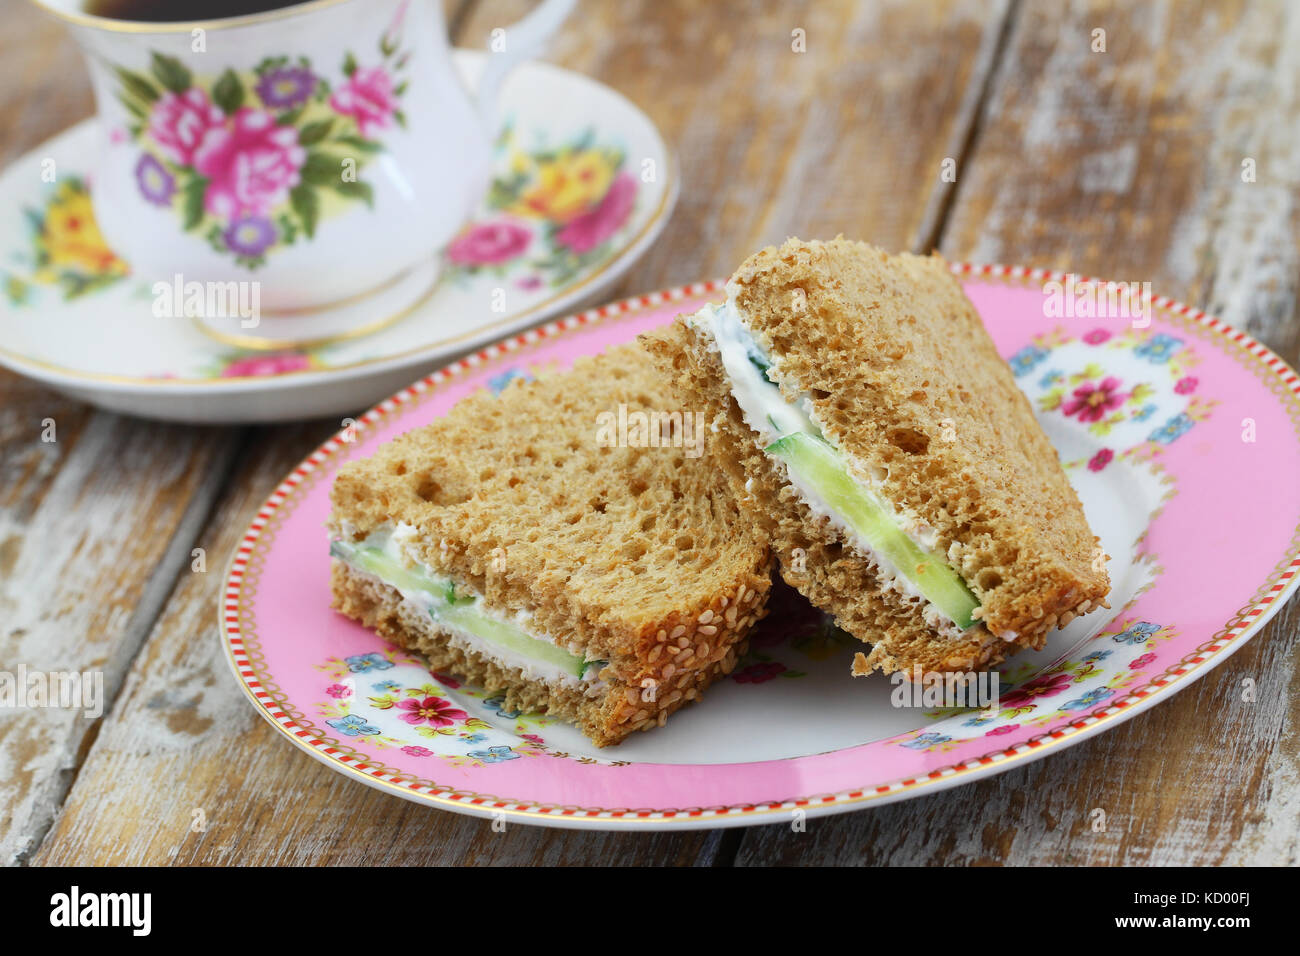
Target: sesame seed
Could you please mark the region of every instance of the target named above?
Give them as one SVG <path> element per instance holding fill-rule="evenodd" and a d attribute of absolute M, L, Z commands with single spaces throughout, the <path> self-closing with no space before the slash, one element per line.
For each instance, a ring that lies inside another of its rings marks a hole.
<path fill-rule="evenodd" d="M 699 624 L 706 625 L 713 619 L 714 613 L 711 609 L 707 609 L 702 613 L 701 613 L 697 619 Z"/>
<path fill-rule="evenodd" d="M 661 671 L 661 676 L 663 680 L 669 679 L 676 671 L 676 666 L 672 663 L 667 663 Z"/>
<path fill-rule="evenodd" d="M 685 634 L 686 630 L 685 625 L 677 625 L 669 635 L 669 639 L 676 639 Z"/>
<path fill-rule="evenodd" d="M 709 624 L 701 626 L 698 630 L 698 633 L 705 636 L 712 636 L 716 634 L 718 630 L 716 626 Z"/>
<path fill-rule="evenodd" d="M 657 642 L 662 643 L 667 639 L 667 631 L 662 629 L 657 632 L 656 638 Z"/>
<path fill-rule="evenodd" d="M 660 657 L 665 645 L 659 644 L 653 648 L 647 658 L 648 662 L 653 663 Z"/>

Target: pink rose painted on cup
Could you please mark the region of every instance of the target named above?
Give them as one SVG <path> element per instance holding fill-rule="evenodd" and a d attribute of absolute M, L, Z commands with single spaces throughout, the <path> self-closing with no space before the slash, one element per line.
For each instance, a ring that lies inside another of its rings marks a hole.
<path fill-rule="evenodd" d="M 388 72 L 381 66 L 356 69 L 344 84 L 339 87 L 329 99 L 330 105 L 337 113 L 354 118 L 362 138 L 370 139 L 375 131 L 389 127 L 398 107 L 397 95 Z"/>
<path fill-rule="evenodd" d="M 291 189 L 298 184 L 306 152 L 298 143 L 298 132 L 291 127 L 277 125 L 271 113 L 245 106 L 234 113 L 229 126 L 208 131 L 194 155 L 194 165 L 198 172 L 209 180 L 204 200 L 205 210 L 226 221 L 245 215 L 266 215 L 273 207 L 286 200 Z"/>
<path fill-rule="evenodd" d="M 220 377 L 242 377 L 271 376 L 289 372 L 306 370 L 312 368 L 310 356 L 301 353 L 292 352 L 263 355 L 254 355 L 232 361 L 221 370 Z"/>
<path fill-rule="evenodd" d="M 447 249 L 447 258 L 455 264 L 465 266 L 498 265 L 517 258 L 525 252 L 531 241 L 532 235 L 529 229 L 507 219 L 475 225 L 451 242 Z"/>
<path fill-rule="evenodd" d="M 149 119 L 149 133 L 169 159 L 181 165 L 192 165 L 195 153 L 211 130 L 223 127 L 226 119 L 222 111 L 212 103 L 204 89 L 192 86 L 182 94 L 164 92 L 153 105 Z"/>
<path fill-rule="evenodd" d="M 556 236 L 557 243 L 580 255 L 589 252 L 613 236 L 626 221 L 634 206 L 636 190 L 636 181 L 624 172 L 614 179 L 607 193 L 595 208 L 571 220 Z"/>

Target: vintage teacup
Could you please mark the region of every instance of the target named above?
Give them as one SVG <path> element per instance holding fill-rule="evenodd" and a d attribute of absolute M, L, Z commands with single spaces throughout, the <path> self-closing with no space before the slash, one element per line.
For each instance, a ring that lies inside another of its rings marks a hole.
<path fill-rule="evenodd" d="M 142 22 L 92 14 L 98 4 L 84 0 L 37 0 L 68 23 L 89 64 L 104 143 L 91 186 L 96 217 L 107 241 L 156 292 L 155 308 L 178 303 L 207 329 L 244 345 L 274 347 L 364 331 L 399 317 L 429 294 L 439 272 L 439 252 L 473 213 L 490 183 L 495 95 L 507 71 L 536 52 L 572 9 L 573 0 L 547 0 L 504 34 L 481 75 L 475 97 L 466 91 L 452 62 L 440 0 L 311 0 L 250 15 L 200 22 Z"/>

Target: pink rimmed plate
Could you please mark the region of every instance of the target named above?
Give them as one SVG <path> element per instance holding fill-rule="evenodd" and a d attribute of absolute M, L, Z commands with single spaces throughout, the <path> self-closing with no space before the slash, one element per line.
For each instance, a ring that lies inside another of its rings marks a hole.
<path fill-rule="evenodd" d="M 853 679 L 848 669 L 859 647 L 789 593 L 779 598 L 736 670 L 662 728 L 599 751 L 572 728 L 540 716 L 506 712 L 491 694 L 438 674 L 331 610 L 323 530 L 332 475 L 343 461 L 371 454 L 380 443 L 444 414 L 462 397 L 621 343 L 719 295 L 720 282 L 703 283 L 611 304 L 499 342 L 404 389 L 363 416 L 353 432 L 340 432 L 288 475 L 259 511 L 229 566 L 219 617 L 225 654 L 253 705 L 297 746 L 336 770 L 407 799 L 456 811 L 556 826 L 644 829 L 746 825 L 840 812 L 968 782 L 1047 754 L 1106 730 L 1186 686 L 1234 652 L 1278 610 L 1300 580 L 1300 378 L 1266 347 L 1216 319 L 1163 297 L 1148 298 L 1144 317 L 1081 318 L 1073 307 L 1061 319 L 1059 274 L 1008 267 L 954 266 L 1055 445 L 1111 560 L 1111 610 L 1087 615 L 1055 634 L 1043 651 L 1014 657 L 1004 668 L 998 713 L 894 707 L 888 678 Z M 1069 294 L 1116 302 L 1099 283 L 1077 279 Z M 425 720 L 401 701 L 436 697 Z"/>

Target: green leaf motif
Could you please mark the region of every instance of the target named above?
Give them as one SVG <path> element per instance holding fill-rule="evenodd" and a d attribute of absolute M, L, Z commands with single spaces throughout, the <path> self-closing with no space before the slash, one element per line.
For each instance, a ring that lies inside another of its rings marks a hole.
<path fill-rule="evenodd" d="M 334 124 L 334 119 L 327 119 L 305 125 L 299 130 L 298 141 L 301 146 L 309 147 L 323 141 L 328 135 Z"/>
<path fill-rule="evenodd" d="M 342 181 L 342 160 L 324 153 L 316 152 L 309 152 L 300 171 L 302 182 L 322 186 L 334 186 Z"/>
<path fill-rule="evenodd" d="M 144 120 L 147 116 L 147 111 L 141 106 L 137 100 L 127 95 L 123 92 L 119 91 L 117 97 L 120 103 L 135 117 Z"/>
<path fill-rule="evenodd" d="M 332 186 L 340 194 L 350 198 L 361 199 L 369 206 L 373 208 L 373 189 L 369 183 L 358 181 L 339 181 Z"/>
<path fill-rule="evenodd" d="M 243 85 L 233 70 L 226 69 L 213 87 L 213 102 L 227 115 L 231 115 L 241 107 L 244 101 L 245 93 Z"/>
<path fill-rule="evenodd" d="M 171 91 L 178 94 L 185 92 L 191 85 L 192 78 L 190 72 L 177 58 L 168 56 L 155 52 L 152 56 L 151 68 L 154 76 L 162 86 Z"/>
<path fill-rule="evenodd" d="M 290 205 L 300 221 L 304 232 L 308 238 L 313 238 L 319 218 L 319 199 L 316 193 L 311 187 L 301 184 L 290 191 Z"/>
<path fill-rule="evenodd" d="M 382 144 L 372 141 L 366 140 L 358 136 L 350 134 L 336 137 L 335 142 L 341 144 L 346 145 L 360 152 L 368 154 L 382 152 L 384 148 Z"/>
<path fill-rule="evenodd" d="M 128 94 L 147 103 L 152 103 L 159 98 L 160 93 L 148 79 L 141 75 L 118 66 L 116 72 L 120 81 Z"/>
<path fill-rule="evenodd" d="M 345 57 L 342 69 L 345 75 L 349 77 L 353 76 L 357 69 L 358 65 L 352 53 L 348 52 Z"/>
<path fill-rule="evenodd" d="M 190 179 L 183 188 L 182 197 L 182 226 L 187 231 L 194 229 L 202 221 L 204 214 L 204 198 L 208 180 L 197 176 Z"/>

